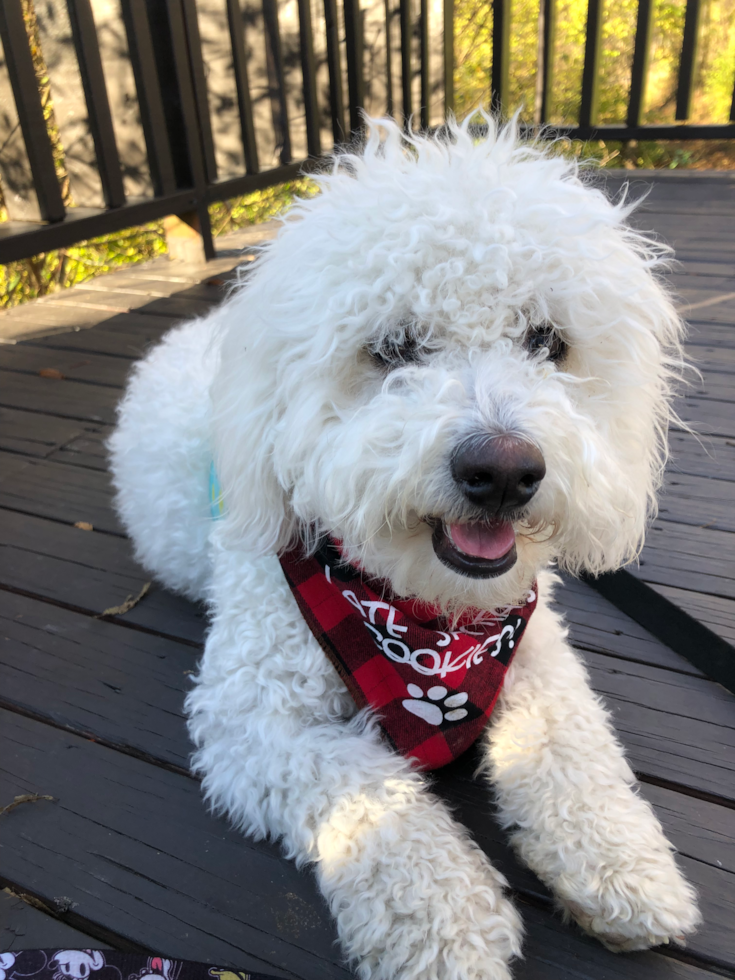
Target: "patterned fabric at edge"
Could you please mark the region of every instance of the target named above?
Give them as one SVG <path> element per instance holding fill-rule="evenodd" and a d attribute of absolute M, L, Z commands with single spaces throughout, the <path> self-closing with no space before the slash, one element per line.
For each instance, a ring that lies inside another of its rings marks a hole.
<path fill-rule="evenodd" d="M 275 976 L 211 966 L 207 964 L 112 950 L 76 949 L 37 949 L 0 953 L 0 980 L 277 980 Z"/>
<path fill-rule="evenodd" d="M 500 692 L 506 672 L 537 601 L 535 583 L 524 604 L 493 614 L 469 611 L 450 627 L 435 608 L 417 601 L 395 598 L 386 582 L 362 577 L 360 571 L 343 561 L 337 544 L 325 538 L 314 556 L 306 558 L 299 546 L 280 557 L 283 572 L 308 626 L 339 673 L 358 707 L 370 707 L 376 712 L 387 741 L 420 769 L 436 769 L 458 758 L 477 740 L 487 723 Z"/>

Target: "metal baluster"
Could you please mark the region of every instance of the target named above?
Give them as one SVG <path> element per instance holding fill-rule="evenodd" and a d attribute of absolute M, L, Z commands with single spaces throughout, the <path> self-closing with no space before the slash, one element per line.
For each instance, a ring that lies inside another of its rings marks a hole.
<path fill-rule="evenodd" d="M 582 88 L 579 121 L 580 128 L 585 130 L 597 124 L 599 94 L 599 66 L 601 45 L 602 23 L 602 0 L 589 0 L 588 7 L 584 66 L 582 80 Z"/>
<path fill-rule="evenodd" d="M 542 0 L 543 6 L 543 45 L 542 64 L 539 68 L 542 72 L 542 86 L 539 119 L 540 123 L 547 123 L 550 118 L 553 94 L 555 67 L 556 33 L 557 19 L 556 0 Z"/>
<path fill-rule="evenodd" d="M 89 0 L 67 0 L 71 28 L 84 91 L 89 125 L 94 144 L 97 165 L 106 206 L 113 209 L 126 203 L 119 158 L 93 14 Z"/>
<path fill-rule="evenodd" d="M 252 104 L 248 75 L 243 18 L 239 0 L 226 0 L 228 21 L 233 57 L 233 64 L 238 101 L 241 131 L 247 174 L 257 174 L 260 170 L 253 117 Z"/>
<path fill-rule="evenodd" d="M 412 30 L 411 0 L 400 0 L 401 65 L 402 85 L 402 111 L 404 124 L 408 129 L 412 112 L 412 60 L 411 56 Z"/>
<path fill-rule="evenodd" d="M 420 56 L 421 60 L 420 73 L 421 107 L 420 111 L 421 125 L 422 129 L 427 130 L 429 126 L 430 78 L 429 43 L 428 0 L 420 0 Z"/>
<path fill-rule="evenodd" d="M 304 98 L 304 105 L 306 124 L 308 153 L 312 156 L 319 156 L 321 152 L 320 126 L 315 63 L 311 9 L 311 0 L 298 0 L 300 45 Z"/>
<path fill-rule="evenodd" d="M 627 124 L 631 127 L 637 127 L 641 125 L 645 99 L 648 70 L 649 66 L 650 44 L 653 21 L 653 0 L 639 0 L 636 34 L 631 76 L 631 84 L 627 116 Z"/>
<path fill-rule="evenodd" d="M 679 67 L 679 74 L 677 90 L 676 115 L 676 121 L 686 121 L 691 117 L 694 76 L 697 59 L 701 13 L 701 0 L 687 0 L 682 46 Z"/>
<path fill-rule="evenodd" d="M 344 0 L 344 16 L 347 62 L 350 122 L 351 132 L 358 132 L 362 127 L 362 120 L 359 112 L 364 106 L 364 85 L 362 27 L 359 0 Z"/>
<path fill-rule="evenodd" d="M 135 81 L 151 176 L 156 196 L 171 194 L 176 190 L 176 179 L 161 89 L 156 68 L 153 44 L 144 0 L 121 0 L 121 5 Z"/>
<path fill-rule="evenodd" d="M 40 212 L 43 219 L 54 222 L 64 219 L 65 210 L 56 171 L 28 40 L 20 0 L 0 0 L 0 32 L 15 103 L 32 174 Z"/>
<path fill-rule="evenodd" d="M 192 105 L 196 110 L 196 120 L 198 127 L 206 179 L 207 184 L 217 180 L 217 168 L 204 67 L 201 38 L 199 28 L 195 0 L 181 0 L 181 12 L 183 20 L 184 37 L 190 70 L 188 86 L 193 92 L 194 99 Z M 176 19 L 180 17 L 177 6 Z M 185 56 L 183 47 L 180 56 Z"/>
<path fill-rule="evenodd" d="M 341 62 L 339 44 L 338 13 L 335 0 L 324 0 L 328 68 L 330 87 L 330 105 L 334 143 L 339 144 L 345 139 L 344 108 Z"/>
<path fill-rule="evenodd" d="M 454 112 L 454 31 L 454 0 L 444 0 L 443 19 L 443 56 L 445 117 Z"/>
<path fill-rule="evenodd" d="M 280 161 L 283 165 L 288 164 L 292 159 L 289 118 L 286 96 L 286 83 L 278 13 L 277 0 L 263 0 L 263 17 L 267 38 L 267 51 L 276 91 L 271 91 L 271 100 L 276 138 L 281 144 Z"/>
<path fill-rule="evenodd" d="M 493 112 L 499 114 L 506 112 L 508 107 L 509 87 L 510 12 L 510 0 L 493 0 L 492 66 L 491 79 L 491 104 Z"/>

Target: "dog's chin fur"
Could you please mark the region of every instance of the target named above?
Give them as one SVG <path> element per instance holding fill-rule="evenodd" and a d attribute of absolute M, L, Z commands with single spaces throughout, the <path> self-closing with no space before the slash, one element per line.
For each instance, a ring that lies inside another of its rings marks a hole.
<path fill-rule="evenodd" d="M 110 444 L 118 507 L 141 562 L 171 588 L 210 602 L 213 620 L 200 675 L 186 706 L 208 799 L 250 834 L 279 838 L 292 858 L 319 861 L 318 883 L 335 913 L 342 943 L 364 979 L 508 980 L 507 961 L 520 948 L 519 918 L 502 895 L 503 882 L 410 765 L 380 742 L 375 721 L 356 711 L 344 685 L 301 618 L 274 555 L 301 537 L 307 550 L 326 532 L 341 540 L 346 558 L 390 583 L 396 595 L 418 597 L 455 614 L 466 606 L 492 610 L 519 602 L 538 576 L 540 602 L 521 643 L 481 748 L 517 850 L 582 926 L 615 948 L 634 949 L 681 936 L 696 926 L 697 910 L 651 808 L 631 790 L 632 775 L 558 617 L 550 609 L 548 565 L 598 573 L 632 560 L 640 548 L 664 467 L 672 385 L 681 367 L 681 323 L 657 274 L 665 258 L 661 249 L 625 224 L 632 206 L 613 202 L 580 178 L 577 166 L 487 119 L 488 137 L 478 142 L 465 125 L 451 124 L 441 138 L 408 137 L 391 121 L 371 121 L 364 148 L 340 154 L 316 180 L 322 193 L 298 204 L 247 280 L 211 316 L 175 329 L 134 370 Z M 481 519 L 451 476 L 451 458 L 463 441 L 509 434 L 532 443 L 543 454 L 547 475 L 515 524 L 517 560 L 506 573 L 484 579 L 460 574 L 440 561 L 432 545 L 432 527 Z M 550 324 L 568 347 L 557 361 L 529 349 L 529 332 Z M 210 520 L 209 472 L 213 458 L 224 495 L 224 520 Z"/>

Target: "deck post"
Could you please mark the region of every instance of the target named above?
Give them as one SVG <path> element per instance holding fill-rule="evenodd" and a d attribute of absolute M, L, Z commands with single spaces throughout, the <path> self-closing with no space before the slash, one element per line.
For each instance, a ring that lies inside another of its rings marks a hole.
<path fill-rule="evenodd" d="M 205 262 L 209 257 L 202 232 L 200 217 L 197 210 L 176 215 L 167 215 L 162 221 L 170 260 L 198 264 Z"/>

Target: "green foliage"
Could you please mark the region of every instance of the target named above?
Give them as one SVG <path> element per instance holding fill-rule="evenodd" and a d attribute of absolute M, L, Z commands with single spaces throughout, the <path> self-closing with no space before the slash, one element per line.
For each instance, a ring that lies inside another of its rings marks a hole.
<path fill-rule="evenodd" d="M 167 252 L 162 225 L 151 224 L 108 235 L 67 248 L 52 251 L 19 261 L 0 266 L 0 307 L 8 308 L 66 287 L 79 284 L 121 266 L 148 260 Z"/>
<path fill-rule="evenodd" d="M 289 207 L 295 199 L 312 197 L 319 191 L 314 181 L 308 178 L 299 178 L 233 200 L 221 202 L 210 205 L 209 212 L 214 235 L 217 236 L 246 226 L 263 222 L 275 217 Z"/>
<path fill-rule="evenodd" d="M 727 122 L 735 79 L 735 0 L 703 0 L 698 61 L 696 70 L 692 122 Z M 492 62 L 492 12 L 489 0 L 455 0 L 456 98 L 457 116 L 462 116 L 476 106 L 490 103 L 489 81 Z M 603 32 L 600 71 L 599 123 L 622 123 L 626 114 L 639 0 L 606 0 L 603 9 Z M 686 0 L 656 0 L 645 113 L 645 123 L 673 123 L 679 58 L 681 50 Z M 575 123 L 578 117 L 585 42 L 588 0 L 557 0 L 557 24 L 554 63 L 554 80 L 551 118 L 554 123 Z M 521 107 L 524 120 L 533 121 L 536 104 L 536 69 L 538 58 L 539 0 L 511 0 L 511 48 L 509 112 Z"/>

